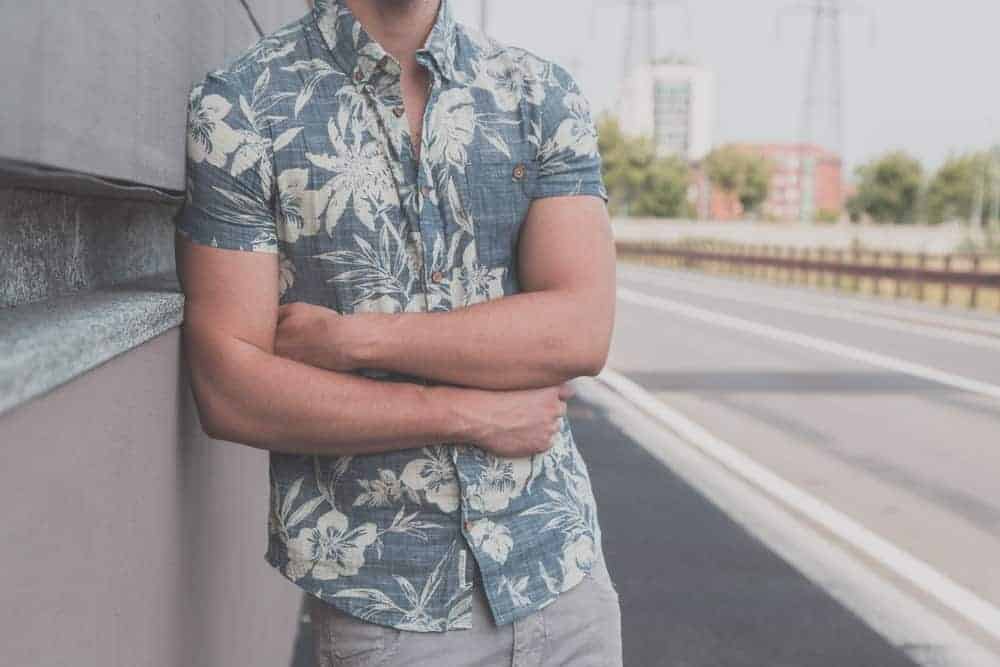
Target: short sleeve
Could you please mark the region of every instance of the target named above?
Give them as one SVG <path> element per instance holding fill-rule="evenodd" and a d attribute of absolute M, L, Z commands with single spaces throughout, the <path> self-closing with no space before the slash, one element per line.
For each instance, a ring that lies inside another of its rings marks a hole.
<path fill-rule="evenodd" d="M 195 242 L 225 249 L 277 253 L 277 227 L 272 205 L 273 170 L 268 132 L 257 127 L 254 111 L 235 86 L 219 73 L 213 72 L 191 88 L 188 105 L 185 167 L 186 171 L 185 201 L 174 219 L 175 229 Z"/>
<path fill-rule="evenodd" d="M 538 171 L 533 197 L 539 197 L 559 195 L 590 194 L 596 195 L 608 202 L 608 194 L 601 174 L 601 157 L 598 150 L 597 131 L 591 115 L 590 105 L 574 78 L 565 68 L 552 62 L 540 110 L 540 127 L 541 135 L 538 152 Z"/>

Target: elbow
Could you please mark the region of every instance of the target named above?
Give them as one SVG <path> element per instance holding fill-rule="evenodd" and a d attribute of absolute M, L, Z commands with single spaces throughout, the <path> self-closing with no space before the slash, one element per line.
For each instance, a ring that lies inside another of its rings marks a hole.
<path fill-rule="evenodd" d="M 600 337 L 594 336 L 584 340 L 578 341 L 579 345 L 568 345 L 563 349 L 574 349 L 578 351 L 572 356 L 573 376 L 597 376 L 606 367 L 610 349 L 610 337 L 606 336 Z"/>
<path fill-rule="evenodd" d="M 604 368 L 607 362 L 608 352 L 607 347 L 602 350 L 596 350 L 591 352 L 582 359 L 580 370 L 579 374 L 593 377 L 598 375 Z"/>
<path fill-rule="evenodd" d="M 239 440 L 239 436 L 236 432 L 235 424 L 226 416 L 225 411 L 220 409 L 216 400 L 207 396 L 207 392 L 203 391 L 196 393 L 196 403 L 201 429 L 209 438 L 233 442 Z"/>
<path fill-rule="evenodd" d="M 229 401 L 215 384 L 206 377 L 197 369 L 193 369 L 191 388 L 202 432 L 210 438 L 231 442 L 243 442 L 244 435 L 240 426 L 237 412 L 229 407 Z"/>

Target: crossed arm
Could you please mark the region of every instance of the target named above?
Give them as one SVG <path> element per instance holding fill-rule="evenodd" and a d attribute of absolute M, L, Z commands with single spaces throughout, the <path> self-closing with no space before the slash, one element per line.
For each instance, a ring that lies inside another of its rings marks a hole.
<path fill-rule="evenodd" d="M 604 202 L 596 196 L 563 196 L 535 199 L 521 227 L 518 261 L 521 292 L 447 312 L 365 313 L 342 316 L 329 309 L 298 302 L 280 307 L 276 346 L 278 354 L 319 367 L 341 371 L 372 368 L 405 373 L 444 383 L 489 389 L 513 389 L 549 386 L 583 375 L 596 375 L 605 364 L 612 333 L 615 298 L 614 246 Z"/>
<path fill-rule="evenodd" d="M 296 303 L 279 313 L 276 255 L 215 249 L 178 238 L 177 266 L 185 296 L 184 349 L 190 363 L 192 387 L 204 430 L 211 436 L 267 450 L 306 454 L 367 454 L 451 441 L 471 441 L 503 455 L 518 456 L 548 448 L 557 415 L 565 413 L 565 393 L 552 387 L 578 375 L 596 373 L 605 362 L 614 316 L 614 250 L 604 202 L 593 196 L 557 196 L 535 200 L 522 226 L 519 254 L 521 293 L 447 313 L 367 314 L 341 316 L 331 309 Z M 438 386 L 376 380 L 341 371 L 354 366 L 395 370 L 437 380 Z"/>

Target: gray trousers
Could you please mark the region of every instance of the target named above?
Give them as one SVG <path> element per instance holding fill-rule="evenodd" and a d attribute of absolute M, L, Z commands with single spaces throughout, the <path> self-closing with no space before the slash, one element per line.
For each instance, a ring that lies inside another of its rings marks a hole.
<path fill-rule="evenodd" d="M 496 627 L 477 576 L 472 605 L 472 628 L 441 633 L 405 631 L 364 621 L 344 613 L 315 596 L 308 595 L 316 667 L 372 667 L 376 666 L 437 667 L 622 667 L 621 618 L 618 595 L 601 555 L 591 573 L 581 582 L 541 610 L 502 626 Z"/>

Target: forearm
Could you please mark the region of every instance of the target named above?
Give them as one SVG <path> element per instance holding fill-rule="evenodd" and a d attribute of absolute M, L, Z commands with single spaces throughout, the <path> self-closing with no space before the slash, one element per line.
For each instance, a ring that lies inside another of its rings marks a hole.
<path fill-rule="evenodd" d="M 447 441 L 461 441 L 473 438 L 472 427 L 460 412 L 461 394 L 473 391 L 456 387 L 429 387 L 413 383 L 383 381 L 317 368 L 271 354 L 242 341 L 231 339 L 223 342 L 217 340 L 194 359 L 198 366 L 193 369 L 194 388 L 205 430 L 214 437 L 268 450 L 289 453 L 333 455 L 365 454 L 410 448 Z"/>
<path fill-rule="evenodd" d="M 369 313 L 349 316 L 365 318 L 357 321 L 358 340 L 351 348 L 358 366 L 396 371 L 452 384 L 491 389 L 509 389 L 551 386 L 582 375 L 596 375 L 604 365 L 610 342 L 611 319 L 609 314 L 597 314 L 586 303 L 591 300 L 586 291 L 545 290 L 519 293 L 446 312 Z"/>

